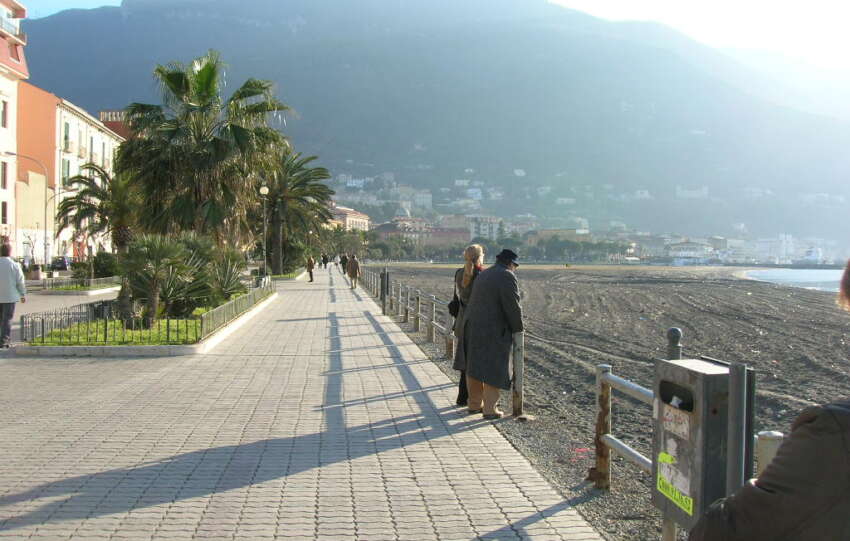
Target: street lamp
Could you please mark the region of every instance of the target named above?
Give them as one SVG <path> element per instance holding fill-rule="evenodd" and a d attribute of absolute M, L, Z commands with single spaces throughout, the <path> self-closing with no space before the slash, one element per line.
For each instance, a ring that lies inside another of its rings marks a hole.
<path fill-rule="evenodd" d="M 44 199 L 44 270 L 46 271 L 49 260 L 48 229 L 47 222 L 48 208 L 48 204 L 51 199 L 55 198 L 55 193 L 53 198 L 48 198 L 48 192 L 49 176 L 46 168 L 42 162 L 34 157 L 9 151 L 5 151 L 3 154 L 10 157 L 16 157 L 30 160 L 34 162 L 41 168 L 45 178 Z M 14 184 L 12 189 L 14 190 Z"/>
<path fill-rule="evenodd" d="M 268 239 L 267 232 L 267 223 L 266 202 L 269 191 L 268 186 L 264 185 L 260 187 L 259 192 L 262 198 L 263 204 L 263 257 L 264 255 L 263 264 L 264 276 L 268 276 L 267 264 L 268 266 L 268 260 L 267 243 Z"/>

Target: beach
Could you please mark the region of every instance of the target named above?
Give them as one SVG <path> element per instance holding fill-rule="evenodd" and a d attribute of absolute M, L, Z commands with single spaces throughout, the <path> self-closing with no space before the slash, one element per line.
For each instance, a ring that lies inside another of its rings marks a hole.
<path fill-rule="evenodd" d="M 583 514 L 614 539 L 638 539 L 654 537 L 660 523 L 649 501 L 648 477 L 629 464 L 616 461 L 612 493 L 603 495 L 582 482 L 592 462 L 595 415 L 594 392 L 594 366 L 611 363 L 615 374 L 651 387 L 654 360 L 666 356 L 666 330 L 671 327 L 683 329 L 684 358 L 707 356 L 727 361 L 744 362 L 757 371 L 756 430 L 788 430 L 791 420 L 806 406 L 850 396 L 850 362 L 847 354 L 850 341 L 850 316 L 835 305 L 835 294 L 744 279 L 746 270 L 717 267 L 682 268 L 609 266 L 564 268 L 521 266 L 517 274 L 522 292 L 526 326 L 526 409 L 538 418 L 530 424 L 505 423 L 499 427 L 567 496 L 578 499 Z M 651 436 L 649 407 L 619 396 L 615 397 L 614 434 L 647 454 Z M 451 299 L 454 266 L 403 266 L 391 267 L 392 277 L 445 300 Z"/>

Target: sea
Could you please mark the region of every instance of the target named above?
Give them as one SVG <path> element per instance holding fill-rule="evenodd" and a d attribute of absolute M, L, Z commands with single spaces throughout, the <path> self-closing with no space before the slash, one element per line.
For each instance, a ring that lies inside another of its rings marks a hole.
<path fill-rule="evenodd" d="M 788 269 L 768 269 L 764 270 L 747 271 L 747 278 L 788 286 L 830 292 L 838 292 L 843 271 L 835 269 L 823 270 Z"/>

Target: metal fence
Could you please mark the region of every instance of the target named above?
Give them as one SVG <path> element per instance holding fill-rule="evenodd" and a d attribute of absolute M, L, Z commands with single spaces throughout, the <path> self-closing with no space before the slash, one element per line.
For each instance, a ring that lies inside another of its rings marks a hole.
<path fill-rule="evenodd" d="M 269 296 L 275 291 L 275 287 L 271 281 L 266 279 L 260 282 L 259 287 L 250 289 L 246 294 L 236 298 L 214 309 L 202 314 L 201 319 L 201 335 L 200 339 L 204 339 L 241 315 Z"/>
<path fill-rule="evenodd" d="M 30 314 L 21 316 L 21 341 L 35 345 L 83 345 L 166 344 L 175 345 L 196 343 L 206 338 L 244 313 L 273 293 L 274 289 L 269 281 L 256 288 L 250 289 L 247 293 L 197 317 L 183 318 L 163 318 L 152 321 L 142 317 L 121 318 L 116 300 L 82 304 L 60 309 Z"/>
<path fill-rule="evenodd" d="M 424 332 L 428 341 L 437 344 L 442 341 L 446 357 L 453 358 L 456 338 L 453 333 L 453 319 L 448 310 L 449 302 L 423 292 L 399 281 L 391 279 L 387 271 L 364 270 L 361 285 L 380 302 L 384 314 L 399 317 L 403 323 L 412 323 L 414 332 Z M 515 418 L 527 420 L 532 417 L 525 414 L 523 406 L 524 388 L 524 366 L 525 356 L 524 333 L 513 334 L 512 361 L 513 375 L 512 411 Z"/>
<path fill-rule="evenodd" d="M 42 285 L 45 290 L 65 288 L 72 288 L 77 287 L 85 289 L 101 287 L 106 288 L 120 285 L 122 279 L 118 276 L 91 279 L 89 278 L 82 279 L 70 278 L 46 278 L 42 280 Z"/>

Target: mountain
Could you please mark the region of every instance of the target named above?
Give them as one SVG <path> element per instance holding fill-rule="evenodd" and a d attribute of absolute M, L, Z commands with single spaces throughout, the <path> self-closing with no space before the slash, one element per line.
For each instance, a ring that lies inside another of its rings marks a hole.
<path fill-rule="evenodd" d="M 702 233 L 731 231 L 732 223 L 746 223 L 753 233 L 789 232 L 824 236 L 841 229 L 850 163 L 850 123 L 796 110 L 768 98 L 776 88 L 770 78 L 663 26 L 650 23 L 613 23 L 537 0 L 126 0 L 120 8 L 72 10 L 26 23 L 32 82 L 92 111 L 159 99 L 150 74 L 155 64 L 190 59 L 214 47 L 230 65 L 227 80 L 240 82 L 251 75 L 277 81 L 280 97 L 297 111 L 282 127 L 300 151 L 318 155 L 335 173 L 374 174 L 392 170 L 400 181 L 428 187 L 446 186 L 473 167 L 477 178 L 504 187 L 510 196 L 494 210 L 506 212 L 564 213 L 547 197 L 537 202 L 524 187 L 552 186 L 551 195 L 576 198 L 581 208 L 572 212 L 590 217 L 594 226 L 615 219 L 646 229 Z M 687 199 L 685 190 L 708 187 L 708 198 Z M 650 199 L 633 200 L 636 190 L 649 191 Z M 521 180 L 513 175 L 515 168 L 528 172 Z"/>

